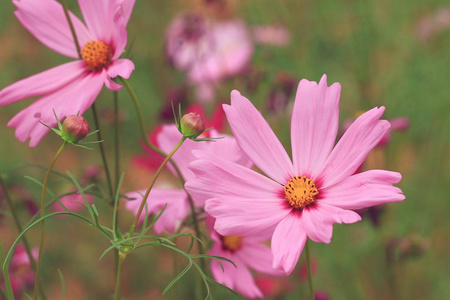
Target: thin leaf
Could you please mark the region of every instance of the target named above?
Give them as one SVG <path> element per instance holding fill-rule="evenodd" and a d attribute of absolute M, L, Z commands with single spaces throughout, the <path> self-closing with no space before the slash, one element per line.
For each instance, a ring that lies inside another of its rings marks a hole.
<path fill-rule="evenodd" d="M 113 224 L 112 225 L 114 237 L 116 238 L 116 232 L 117 208 L 119 197 L 119 192 L 123 181 L 124 175 L 124 173 L 123 172 L 119 180 L 117 187 L 114 201 L 113 220 Z"/>
<path fill-rule="evenodd" d="M 62 274 L 59 268 L 58 270 L 61 282 L 62 294 L 62 295 L 61 299 L 64 300 L 65 298 L 65 282 Z"/>
<path fill-rule="evenodd" d="M 189 260 L 189 262 L 187 266 L 169 283 L 164 290 L 162 294 L 163 295 L 165 295 L 168 290 L 180 279 L 189 271 L 193 264 L 192 260 Z"/>

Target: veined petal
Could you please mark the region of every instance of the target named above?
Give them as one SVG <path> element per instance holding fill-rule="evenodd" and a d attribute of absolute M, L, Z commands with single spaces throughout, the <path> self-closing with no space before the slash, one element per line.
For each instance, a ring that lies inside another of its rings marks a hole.
<path fill-rule="evenodd" d="M 267 122 L 264 119 L 258 110 L 253 106 L 249 100 L 242 96 L 238 91 L 234 90 L 231 94 L 231 106 L 227 105 L 223 106 L 225 112 L 232 131 L 235 138 L 241 148 L 253 162 L 260 169 L 266 174 L 281 184 L 285 184 L 288 179 L 293 176 L 293 166 L 285 150 Z"/>
<path fill-rule="evenodd" d="M 266 246 L 262 244 L 250 242 L 244 237 L 242 246 L 239 250 L 235 252 L 235 255 L 239 256 L 240 260 L 244 262 L 248 266 L 252 269 L 258 272 L 275 276 L 282 276 L 286 273 L 279 270 L 273 268 L 273 255 L 270 247 Z"/>
<path fill-rule="evenodd" d="M 384 107 L 372 109 L 362 115 L 350 126 L 331 153 L 317 176 L 321 189 L 331 186 L 344 180 L 351 176 L 363 162 L 369 153 L 378 143 L 384 136 L 390 126 L 388 121 L 380 119 L 384 111 Z"/>
<path fill-rule="evenodd" d="M 53 111 L 55 111 L 57 118 L 61 120 L 69 115 L 83 114 L 92 104 L 102 89 L 104 78 L 103 73 L 98 73 L 90 72 L 79 78 L 70 84 L 61 89 L 42 97 L 26 108 L 17 114 L 14 118 L 9 121 L 8 126 L 16 128 L 16 136 L 22 143 L 30 137 L 30 148 L 38 145 L 40 141 L 49 131 L 46 127 L 39 123 L 40 121 L 50 126 L 55 126 L 56 122 Z"/>
<path fill-rule="evenodd" d="M 254 201 L 252 202 L 268 201 L 278 203 L 286 202 L 279 195 L 284 194 L 283 187 L 276 182 L 250 169 L 229 161 L 223 159 L 210 153 L 202 151 L 193 151 L 193 154 L 199 159 L 191 163 L 189 167 L 196 177 L 188 181 L 185 186 L 188 192 L 198 201 L 203 202 L 211 198 L 220 198 L 227 197 L 232 198 L 237 201 Z"/>
<path fill-rule="evenodd" d="M 302 218 L 301 214 L 293 211 L 288 215 L 279 223 L 274 232 L 271 243 L 271 247 L 274 259 L 273 262 L 273 267 L 276 269 L 282 270 L 288 275 L 293 271 L 303 250 L 304 247 L 307 240 L 307 236 L 303 228 L 302 222 L 301 218 Z"/>
<path fill-rule="evenodd" d="M 372 170 L 361 173 L 352 176 L 342 182 L 322 190 L 321 191 L 319 202 L 335 206 L 344 209 L 351 209 L 355 210 L 373 206 L 390 202 L 397 202 L 406 199 L 401 190 L 393 185 L 401 181 L 401 173 L 382 170 Z"/>
<path fill-rule="evenodd" d="M 112 78 L 117 78 L 115 77 L 120 76 L 126 79 L 128 79 L 133 71 L 135 66 L 134 66 L 133 62 L 127 59 L 119 59 L 117 60 L 113 60 L 106 70 L 107 74 L 105 81 L 107 88 L 113 91 L 117 91 L 121 89 L 122 85 L 119 84 L 112 80 Z"/>
<path fill-rule="evenodd" d="M 221 245 L 215 243 L 208 254 L 227 258 L 233 261 L 236 267 L 230 263 L 225 261 L 220 261 L 223 267 L 223 271 L 216 259 L 211 261 L 211 271 L 216 281 L 234 290 L 246 298 L 261 298 L 264 296 L 257 286 L 251 274 L 246 265 L 238 256 L 233 254 L 229 251 L 223 251 Z"/>
<path fill-rule="evenodd" d="M 253 201 L 237 201 L 232 198 L 227 198 L 221 199 L 213 198 L 206 201 L 205 211 L 216 218 L 214 229 L 223 235 L 249 236 L 264 233 L 268 230 L 273 230 L 274 226 L 290 213 L 291 209 L 287 208 L 284 202 L 280 202 L 278 199 L 265 201 L 253 199 Z"/>
<path fill-rule="evenodd" d="M 62 88 L 76 80 L 80 77 L 81 78 L 86 71 L 84 62 L 80 61 L 76 61 L 67 63 L 23 79 L 7 87 L 0 91 L 0 106 L 3 106 L 11 104 L 17 101 L 36 96 L 51 93 Z"/>
<path fill-rule="evenodd" d="M 303 210 L 302 219 L 304 230 L 310 239 L 316 242 L 330 243 L 332 235 L 333 227 L 333 223 L 344 223 L 348 224 L 357 222 L 361 220 L 361 217 L 355 212 L 338 208 L 330 205 L 320 203 L 316 203 L 315 205 L 308 207 Z"/>
<path fill-rule="evenodd" d="M 107 43 L 111 42 L 112 31 L 114 28 L 114 11 L 117 0 L 78 0 L 81 11 L 87 26 L 95 39 Z"/>
<path fill-rule="evenodd" d="M 49 48 L 65 56 L 73 58 L 78 58 L 78 54 L 68 22 L 66 18 L 61 4 L 54 0 L 14 0 L 13 3 L 17 8 L 15 14 L 21 23 L 32 35 Z M 74 14 L 69 13 L 76 32 L 80 44 L 83 45 L 93 38 L 82 22 Z M 98 2 L 92 1 L 89 2 Z"/>
<path fill-rule="evenodd" d="M 291 122 L 291 130 L 292 152 L 294 167 L 296 174 L 315 179 L 317 173 L 325 162 L 333 148 L 338 130 L 339 116 L 339 100 L 341 88 L 340 83 L 335 83 L 329 87 L 327 85 L 327 78 L 324 74 L 319 84 L 305 79 L 301 80 L 298 87 Z"/>

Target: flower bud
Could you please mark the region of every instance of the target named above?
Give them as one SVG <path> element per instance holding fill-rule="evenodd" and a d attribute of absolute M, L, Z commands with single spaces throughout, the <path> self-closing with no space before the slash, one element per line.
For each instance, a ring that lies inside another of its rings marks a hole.
<path fill-rule="evenodd" d="M 64 121 L 62 125 L 61 136 L 64 140 L 70 143 L 77 143 L 87 136 L 90 131 L 90 127 L 87 121 L 81 116 L 72 115 L 67 117 Z"/>
<path fill-rule="evenodd" d="M 191 112 L 191 113 L 186 114 L 181 118 L 180 125 L 181 133 L 186 137 L 191 139 L 195 139 L 196 138 L 205 131 L 205 126 L 201 116 L 195 113 Z"/>

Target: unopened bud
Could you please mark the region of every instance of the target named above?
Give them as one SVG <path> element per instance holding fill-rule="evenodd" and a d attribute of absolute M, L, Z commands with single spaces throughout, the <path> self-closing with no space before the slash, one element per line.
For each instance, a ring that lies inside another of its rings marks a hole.
<path fill-rule="evenodd" d="M 61 136 L 64 140 L 70 143 L 77 143 L 83 139 L 88 135 L 90 131 L 90 127 L 87 121 L 81 116 L 72 115 L 67 117 L 64 121 L 62 125 Z"/>
<path fill-rule="evenodd" d="M 203 121 L 200 115 L 191 112 L 191 113 L 186 114 L 181 118 L 180 125 L 182 135 L 191 139 L 195 139 L 196 138 L 205 131 L 205 126 Z"/>

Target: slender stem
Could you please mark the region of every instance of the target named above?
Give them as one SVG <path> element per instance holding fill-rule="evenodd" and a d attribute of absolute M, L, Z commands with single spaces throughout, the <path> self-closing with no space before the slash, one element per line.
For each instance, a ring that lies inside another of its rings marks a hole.
<path fill-rule="evenodd" d="M 115 141 L 115 184 L 116 190 L 118 185 L 120 177 L 120 158 L 119 147 L 120 143 L 119 124 L 119 105 L 118 100 L 119 102 L 118 92 L 113 92 L 114 96 L 114 119 Z"/>
<path fill-rule="evenodd" d="M 64 10 L 64 12 L 70 28 L 74 41 L 78 56 L 81 60 L 81 49 L 79 43 L 74 26 L 72 21 L 70 17 L 66 2 L 65 0 L 61 0 L 62 5 Z"/>
<path fill-rule="evenodd" d="M 183 136 L 179 142 L 175 147 L 164 160 L 154 175 L 150 184 L 146 191 L 134 220 L 129 232 L 129 237 L 131 237 L 134 232 L 136 226 L 145 205 L 147 199 L 151 190 L 164 167 L 170 159 L 176 152 L 187 138 Z"/>
<path fill-rule="evenodd" d="M 45 197 L 47 190 L 48 181 L 52 170 L 58 158 L 67 144 L 65 140 L 55 155 L 49 167 L 46 172 L 42 188 L 41 197 L 40 217 L 43 218 L 45 214 Z M 39 249 L 38 260 L 36 269 L 34 290 L 33 299 L 36 300 L 39 288 L 40 282 L 40 271 L 42 263 L 43 252 L 43 248 L 45 236 L 45 219 L 41 223 L 41 231 Z"/>
<path fill-rule="evenodd" d="M 312 275 L 310 259 L 309 240 L 307 240 L 306 243 L 305 248 L 306 260 L 308 277 L 308 281 L 310 293 L 310 299 L 313 300 L 315 299 L 315 297 L 313 285 Z"/>
<path fill-rule="evenodd" d="M 115 291 L 114 296 L 114 300 L 119 300 L 120 298 L 121 283 L 123 266 L 124 261 L 126 257 L 126 254 L 122 253 L 119 253 L 118 258 L 117 266 L 116 279 Z"/>
<path fill-rule="evenodd" d="M 10 196 L 2 175 L 0 175 L 0 184 L 2 188 L 4 196 L 8 205 L 10 209 L 16 226 L 19 233 L 22 233 L 23 229 L 23 228 L 21 224 L 17 213 L 15 209 Z M 31 249 L 31 248 L 28 241 L 24 235 L 22 239 L 23 240 L 23 244 L 32 268 L 36 273 L 36 262 L 32 254 Z M 46 294 L 45 296 L 41 283 L 39 287 L 40 289 L 42 299 L 46 299 Z"/>
<path fill-rule="evenodd" d="M 104 147 L 103 143 L 99 143 L 99 147 L 102 160 L 102 161 L 106 175 L 107 180 L 107 184 L 110 197 L 110 204 L 114 204 L 113 190 L 111 177 L 110 172 L 106 158 L 105 150 Z M 97 132 L 97 138 L 100 142 L 101 141 L 103 140 L 101 134 L 100 126 L 98 121 L 98 117 L 95 104 L 94 102 L 91 107 L 93 115 L 95 127 L 95 130 L 99 130 Z"/>
<path fill-rule="evenodd" d="M 138 99 L 136 94 L 132 88 L 128 81 L 123 78 L 119 77 L 119 79 L 123 84 L 128 91 L 134 103 L 136 111 L 138 116 L 139 124 L 141 132 L 141 136 L 146 145 L 153 150 L 163 156 L 167 154 L 149 141 L 148 136 L 146 132 L 144 120 L 142 110 Z M 200 232 L 198 223 L 197 219 L 197 215 L 193 201 L 189 194 L 186 192 L 188 196 L 194 228 L 197 238 L 200 239 Z M 170 162 L 176 172 L 181 184 L 184 189 L 185 180 L 176 164 L 170 159 Z M 197 242 L 200 254 L 203 254 L 203 246 L 198 239 Z M 200 258 L 202 269 L 205 270 L 205 263 L 204 258 Z"/>

